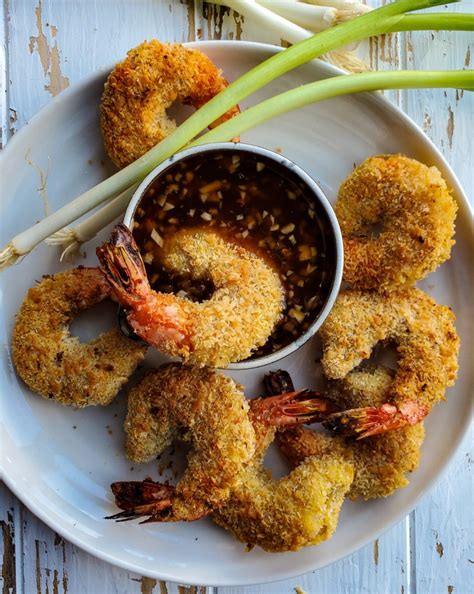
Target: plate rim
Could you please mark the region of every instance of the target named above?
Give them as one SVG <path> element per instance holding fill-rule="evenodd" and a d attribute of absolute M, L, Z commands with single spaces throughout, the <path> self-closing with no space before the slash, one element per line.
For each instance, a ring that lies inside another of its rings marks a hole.
<path fill-rule="evenodd" d="M 349 549 L 336 556 L 329 562 L 318 563 L 317 559 L 301 573 L 301 569 L 290 571 L 283 577 L 274 578 L 270 576 L 265 580 L 256 582 L 241 576 L 238 580 L 226 579 L 218 582 L 204 581 L 196 585 L 203 586 L 232 587 L 274 583 L 295 578 L 305 573 L 326 567 L 354 553 L 374 539 L 379 537 L 387 532 L 409 514 L 444 475 L 467 439 L 473 413 L 471 407 L 471 414 L 465 417 L 462 428 L 455 441 L 451 453 L 445 456 L 436 473 L 410 502 L 401 509 L 389 523 L 369 536 L 369 540 L 364 536 L 353 542 Z M 41 506 L 27 497 L 16 484 L 15 478 L 10 477 L 6 471 L 9 465 L 4 462 L 5 454 L 2 449 L 0 457 L 0 478 L 22 503 L 35 515 L 48 526 L 70 542 L 97 558 L 124 569 L 151 578 L 178 583 L 183 580 L 174 573 L 167 573 L 162 570 L 151 571 L 93 546 L 81 538 L 82 531 L 78 536 L 67 526 L 57 524 Z M 428 145 L 433 155 L 442 166 L 443 175 L 447 177 L 458 204 L 460 217 L 473 216 L 474 208 L 470 204 L 466 194 L 451 166 L 435 144 L 409 116 L 379 92 L 364 93 L 370 96 L 403 121 L 413 133 L 422 138 L 423 142 Z M 56 96 L 28 120 L 25 124 L 6 144 L 0 154 L 0 162 L 3 163 L 4 159 L 26 135 L 32 124 L 55 109 L 58 104 L 68 100 L 69 96 L 79 94 L 101 75 L 109 72 L 116 64 L 112 64 L 94 71 Z M 263 51 L 274 54 L 285 50 L 278 46 L 261 42 L 226 40 L 208 40 L 184 43 L 183 45 L 198 48 L 231 46 Z M 317 58 L 318 65 L 330 75 L 348 74 L 342 70 Z M 474 245 L 474 239 L 472 235 L 470 241 Z"/>

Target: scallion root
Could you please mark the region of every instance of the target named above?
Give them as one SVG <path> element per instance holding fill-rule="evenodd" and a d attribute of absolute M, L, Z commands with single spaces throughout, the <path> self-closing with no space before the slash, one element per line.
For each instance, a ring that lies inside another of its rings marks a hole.
<path fill-rule="evenodd" d="M 368 64 L 363 60 L 357 57 L 354 52 L 346 50 L 334 50 L 320 57 L 321 59 L 330 64 L 331 64 L 348 72 L 355 73 L 367 72 L 371 69 Z"/>
<path fill-rule="evenodd" d="M 137 188 L 137 184 L 135 184 L 117 196 L 103 207 L 95 212 L 90 216 L 73 228 L 66 227 L 58 231 L 44 241 L 50 245 L 60 245 L 64 248 L 60 256 L 60 261 L 71 261 L 79 253 L 81 245 L 95 237 L 103 229 L 112 222 L 124 212 L 132 196 Z"/>
<path fill-rule="evenodd" d="M 0 271 L 9 267 L 16 263 L 19 258 L 20 258 L 22 254 L 18 253 L 11 241 L 0 251 Z"/>
<path fill-rule="evenodd" d="M 82 243 L 76 240 L 72 240 L 62 251 L 59 258 L 60 262 L 66 261 L 71 263 L 75 259 L 80 252 L 80 250 Z"/>
<path fill-rule="evenodd" d="M 44 241 L 49 245 L 67 245 L 77 240 L 74 229 L 69 227 L 65 227 L 55 233 Z"/>

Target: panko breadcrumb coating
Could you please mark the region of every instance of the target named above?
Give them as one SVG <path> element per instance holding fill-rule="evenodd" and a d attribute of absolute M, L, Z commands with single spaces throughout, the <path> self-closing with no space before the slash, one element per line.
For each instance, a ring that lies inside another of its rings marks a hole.
<path fill-rule="evenodd" d="M 387 402 L 398 407 L 415 403 L 423 417 L 440 400 L 444 399 L 445 389 L 455 383 L 458 367 L 457 358 L 460 341 L 454 325 L 455 316 L 447 306 L 439 305 L 428 295 L 416 288 L 405 288 L 383 293 L 353 290 L 341 291 L 334 307 L 320 331 L 323 344 L 322 366 L 327 377 L 331 379 L 342 379 L 364 360 L 369 358 L 373 348 L 381 340 L 395 343 L 398 355 L 398 369 L 387 393 Z"/>
<path fill-rule="evenodd" d="M 270 472 L 263 467 L 263 457 L 275 434 L 275 429 L 265 424 L 254 420 L 254 426 L 257 436 L 257 451 L 251 465 L 245 469 L 240 481 L 233 488 L 229 499 L 212 515 L 216 523 L 232 533 L 236 538 L 251 547 L 258 546 L 269 552 L 295 551 L 305 546 L 316 545 L 330 538 L 336 529 L 341 507 L 354 476 L 352 464 L 346 460 L 345 454 L 334 453 L 307 458 L 288 475 L 279 479 L 273 479 Z"/>
<path fill-rule="evenodd" d="M 454 233 L 457 205 L 438 169 L 400 155 L 382 155 L 369 158 L 352 172 L 341 186 L 335 208 L 344 241 L 344 280 L 356 288 L 389 290 L 393 287 L 411 285 L 434 270 L 450 256 Z M 380 234 L 373 233 L 374 227 L 381 225 Z"/>
<path fill-rule="evenodd" d="M 137 159 L 172 132 L 176 127 L 176 122 L 169 117 L 166 110 L 176 101 L 199 108 L 225 88 L 228 84 L 221 72 L 207 56 L 198 50 L 185 47 L 180 44 L 163 44 L 156 40 L 141 44 L 128 52 L 127 58 L 113 69 L 106 82 L 100 106 L 100 123 L 105 147 L 108 154 L 117 166 L 124 167 Z M 209 127 L 213 127 L 240 112 L 236 105 Z"/>
<path fill-rule="evenodd" d="M 35 287 L 30 289 L 18 313 L 12 337 L 12 357 L 18 375 L 32 390 L 45 398 L 52 399 L 62 404 L 83 407 L 93 405 L 106 405 L 111 402 L 145 356 L 146 347 L 123 336 L 119 329 L 114 329 L 87 343 L 81 343 L 78 338 L 71 335 L 68 328 L 73 318 L 82 311 L 110 298 L 111 292 L 109 286 L 98 269 L 81 267 L 46 277 Z"/>
<path fill-rule="evenodd" d="M 284 289 L 277 273 L 258 255 L 224 239 L 214 232 L 202 230 L 184 230 L 175 234 L 164 246 L 162 264 L 169 269 L 191 275 L 196 279 L 207 278 L 214 284 L 215 292 L 210 299 L 201 303 L 188 303 L 193 335 L 192 345 L 188 359 L 190 363 L 201 365 L 205 362 L 217 367 L 225 367 L 228 363 L 247 359 L 257 347 L 263 346 L 281 317 L 285 302 Z"/>
<path fill-rule="evenodd" d="M 211 298 L 201 303 L 192 302 L 174 295 L 155 292 L 151 290 L 140 254 L 130 231 L 124 225 L 119 225 L 113 231 L 111 241 L 98 248 L 97 252 L 105 277 L 110 283 L 115 296 L 127 309 L 128 322 L 135 332 L 147 342 L 171 356 L 180 356 L 187 362 L 200 366 L 225 367 L 231 362 L 239 361 L 250 356 L 252 351 L 265 343 L 282 314 L 284 303 L 284 290 L 278 275 L 260 256 L 226 240 L 213 231 L 189 229 L 179 231 L 171 238 L 166 240 L 163 248 L 162 263 L 171 270 L 186 274 L 197 280 L 205 278 L 213 283 L 215 290 Z"/>
<path fill-rule="evenodd" d="M 231 490 L 240 479 L 243 467 L 251 460 L 255 449 L 255 434 L 248 416 L 248 406 L 241 387 L 232 380 L 209 369 L 172 364 L 150 372 L 130 391 L 128 398 L 128 411 L 124 426 L 126 434 L 126 454 L 133 462 L 150 462 L 177 438 L 180 430 L 186 430 L 184 437 L 192 442 L 192 450 L 188 457 L 188 466 L 175 488 L 169 504 L 165 509 L 158 509 L 154 516 L 152 509 L 146 509 L 146 515 L 152 515 L 152 521 L 164 521 L 193 520 L 208 514 L 228 497 Z M 117 483 L 114 492 L 120 498 L 127 494 L 127 483 Z"/>
<path fill-rule="evenodd" d="M 408 426 L 379 435 L 358 440 L 352 438 L 332 437 L 301 427 L 292 428 L 278 434 L 279 446 L 292 464 L 299 464 L 309 456 L 332 455 L 344 455 L 354 467 L 354 479 L 348 495 L 351 499 L 362 498 L 366 499 L 386 497 L 392 494 L 395 490 L 406 486 L 409 482 L 405 475 L 416 469 L 419 463 L 421 446 L 424 438 L 423 422 L 413 426 Z M 329 382 L 327 395 L 343 408 L 374 406 L 379 407 L 386 401 L 390 386 L 393 380 L 393 373 L 380 366 L 350 373 L 343 379 Z"/>
<path fill-rule="evenodd" d="M 295 550 L 305 545 L 316 544 L 330 537 L 336 526 L 340 507 L 353 477 L 352 467 L 340 456 L 334 455 L 306 461 L 285 478 L 274 482 L 262 465 L 263 457 L 275 434 L 275 427 L 309 420 L 306 414 L 318 418 L 325 404 L 315 392 L 294 392 L 270 398 L 258 398 L 246 403 L 241 386 L 212 370 L 174 364 L 149 373 L 130 393 L 125 429 L 127 436 L 127 455 L 135 462 L 148 462 L 171 443 L 181 429 L 186 431 L 181 437 L 193 441 L 193 449 L 188 458 L 188 467 L 175 488 L 151 480 L 113 483 L 112 488 L 118 506 L 124 510 L 110 518 L 121 520 L 148 516 L 147 522 L 162 521 L 195 520 L 213 511 L 215 521 L 249 545 L 258 545 L 269 551 Z"/>

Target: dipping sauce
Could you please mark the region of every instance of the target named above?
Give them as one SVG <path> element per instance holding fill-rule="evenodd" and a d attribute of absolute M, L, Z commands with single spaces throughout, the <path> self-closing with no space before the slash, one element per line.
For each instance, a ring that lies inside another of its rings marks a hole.
<path fill-rule="evenodd" d="M 212 228 L 227 239 L 259 254 L 278 272 L 286 290 L 286 307 L 283 317 L 264 346 L 255 351 L 252 358 L 272 353 L 289 344 L 306 331 L 322 310 L 331 288 L 335 266 L 335 250 L 328 216 L 311 191 L 295 172 L 269 158 L 246 151 L 229 149 L 196 154 L 173 163 L 154 180 L 146 190 L 134 214 L 133 233 L 143 258 L 150 283 L 154 291 L 171 292 L 195 301 L 202 301 L 211 297 L 214 288 L 208 278 L 194 279 L 168 272 L 160 263 L 160 251 L 167 236 L 182 228 Z"/>

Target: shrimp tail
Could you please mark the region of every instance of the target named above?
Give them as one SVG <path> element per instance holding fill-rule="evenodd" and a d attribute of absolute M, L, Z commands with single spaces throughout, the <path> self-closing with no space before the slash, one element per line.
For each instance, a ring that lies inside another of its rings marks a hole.
<path fill-rule="evenodd" d="M 263 382 L 267 396 L 275 396 L 281 394 L 295 391 L 294 385 L 290 374 L 285 370 L 279 370 L 269 371 L 263 378 Z"/>
<path fill-rule="evenodd" d="M 320 421 L 324 419 L 328 416 L 340 410 L 330 399 L 310 390 L 302 390 L 289 392 L 275 396 L 266 397 L 253 400 L 250 405 L 252 414 L 255 420 L 279 427 L 304 423 L 311 423 Z"/>
<path fill-rule="evenodd" d="M 144 524 L 156 522 L 166 522 L 179 520 L 194 521 L 206 516 L 210 510 L 203 510 L 198 505 L 193 512 L 187 513 L 186 517 L 177 517 L 173 512 L 173 505 L 176 496 L 175 487 L 155 481 L 147 477 L 144 481 L 127 481 L 115 482 L 111 484 L 111 490 L 115 497 L 115 504 L 124 511 L 105 518 L 121 522 L 132 520 L 146 516 L 139 524 Z"/>
<path fill-rule="evenodd" d="M 126 306 L 143 299 L 149 293 L 150 288 L 143 262 L 137 246 L 130 230 L 124 224 L 119 224 L 114 227 L 109 242 L 104 243 L 95 250 L 97 254 L 100 264 L 99 268 L 106 278 L 119 302 Z"/>
<path fill-rule="evenodd" d="M 389 404 L 384 404 L 380 407 L 368 407 L 352 409 L 333 414 L 326 418 L 323 424 L 325 428 L 338 435 L 349 436 L 357 436 L 357 439 L 361 439 L 401 428 L 408 425 L 414 425 L 421 421 L 429 412 L 427 407 L 419 403 L 410 400 L 399 407 Z"/>
<path fill-rule="evenodd" d="M 280 427 L 305 423 L 320 422 L 332 414 L 340 411 L 340 407 L 335 404 L 331 399 L 311 390 L 304 390 L 296 391 L 291 377 L 286 370 L 275 370 L 265 374 L 263 382 L 267 396 L 251 401 L 251 409 L 254 415 L 271 425 Z"/>
<path fill-rule="evenodd" d="M 128 481 L 116 482 L 111 484 L 111 490 L 115 497 L 115 504 L 124 511 L 117 513 L 104 519 L 113 519 L 117 521 L 126 521 L 145 516 L 150 516 L 141 523 L 156 521 L 162 521 L 169 512 L 172 505 L 175 490 L 173 486 L 167 485 L 149 479 L 142 481 Z"/>

